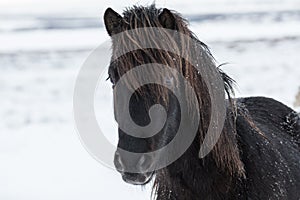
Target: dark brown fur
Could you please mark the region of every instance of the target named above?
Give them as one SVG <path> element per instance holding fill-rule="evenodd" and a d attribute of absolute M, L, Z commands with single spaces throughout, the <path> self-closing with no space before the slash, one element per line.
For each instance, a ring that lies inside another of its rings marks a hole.
<path fill-rule="evenodd" d="M 210 116 L 204 116 L 204 113 L 209 113 L 210 107 L 210 99 L 207 88 L 200 75 L 198 74 L 196 69 L 188 62 L 178 56 L 181 55 L 183 50 L 193 49 L 193 44 L 180 43 L 176 40 L 169 44 L 174 49 L 178 51 L 177 55 L 172 54 L 161 50 L 147 49 L 139 49 L 141 50 L 131 52 L 117 59 L 116 58 L 117 51 L 124 51 L 130 48 L 130 45 L 139 43 L 139 38 L 131 38 L 129 34 L 128 35 L 124 34 L 123 37 L 119 37 L 117 41 L 113 40 L 113 52 L 112 59 L 117 60 L 111 65 L 116 67 L 111 67 L 110 76 L 115 76 L 120 77 L 135 66 L 141 65 L 147 63 L 160 63 L 177 69 L 190 83 L 193 87 L 199 101 L 199 112 L 202 118 L 210 119 Z M 147 27 L 162 27 L 158 17 L 162 10 L 160 9 L 156 9 L 154 5 L 148 7 L 134 7 L 125 11 L 122 24 L 119 28 L 119 32 L 130 30 L 139 30 L 136 28 Z M 239 158 L 238 151 L 233 142 L 230 146 L 231 140 L 235 138 L 229 134 L 223 134 L 219 142 L 212 153 L 219 167 L 227 171 L 232 174 L 236 172 L 243 174 L 243 168 Z M 199 41 L 203 47 L 202 52 L 190 52 L 197 56 L 201 65 L 207 65 L 216 68 L 214 60 L 205 44 Z M 177 13 L 173 11 L 175 23 L 174 29 L 191 37 L 196 39 L 193 33 L 188 29 L 186 20 L 185 20 Z M 156 98 L 163 98 L 167 103 L 168 94 L 166 89 L 158 85 L 152 85 L 151 90 L 158 94 Z M 220 72 L 224 79 L 226 90 L 228 95 L 232 92 L 231 88 L 232 80 L 224 73 L 220 71 Z M 201 143 L 204 137 L 209 121 L 202 121 L 199 127 L 204 127 L 199 131 L 200 143 Z M 142 39 L 146 39 L 150 40 L 154 33 L 148 33 L 148 35 L 143 35 Z M 137 84 L 133 76 L 128 85 L 128 87 L 133 87 L 132 85 Z M 222 143 L 226 144 L 228 150 L 224 151 Z M 232 103 L 233 114 L 235 109 Z M 148 73 L 156 73 L 155 71 L 151 71 Z"/>
<path fill-rule="evenodd" d="M 198 152 L 206 133 L 210 119 L 211 102 L 207 88 L 200 74 L 189 62 L 171 53 L 154 49 L 140 49 L 117 58 L 118 51 L 126 50 L 133 44 L 138 45 L 140 41 L 125 34 L 117 40 L 113 40 L 113 49 L 112 62 L 109 69 L 109 75 L 114 85 L 122 75 L 134 67 L 146 63 L 160 63 L 177 69 L 191 84 L 197 96 L 199 102 L 200 124 L 197 136 L 191 146 L 178 160 L 169 166 L 156 172 L 153 190 L 153 196 L 158 200 L 184 200 L 205 199 L 209 200 L 226 199 L 287 199 L 296 200 L 300 198 L 299 192 L 295 192 L 300 187 L 294 183 L 286 186 L 292 189 L 279 190 L 283 185 L 274 187 L 273 195 L 268 188 L 264 194 L 264 188 L 257 188 L 255 184 L 272 188 L 276 178 L 272 178 L 265 180 L 259 179 L 267 169 L 273 174 L 277 174 L 277 170 L 284 168 L 265 166 L 268 164 L 272 165 L 280 157 L 275 147 L 262 146 L 257 148 L 256 144 L 272 143 L 277 139 L 270 136 L 273 131 L 279 131 L 266 116 L 265 110 L 271 109 L 267 103 L 278 106 L 278 111 L 273 123 L 284 123 L 284 118 L 293 110 L 263 98 L 259 99 L 252 98 L 254 102 L 260 103 L 268 109 L 259 107 L 255 112 L 255 104 L 251 100 L 247 101 L 232 99 L 230 95 L 232 91 L 232 79 L 220 70 L 228 96 L 227 107 L 227 116 L 224 128 L 220 138 L 211 153 L 203 159 L 198 159 Z M 119 19 L 119 23 L 112 23 L 107 20 L 106 25 L 110 35 L 129 30 L 138 31 L 137 28 L 148 27 L 162 27 L 175 30 L 185 34 L 196 40 L 196 36 L 189 30 L 187 22 L 177 13 L 172 10 L 171 15 L 161 19 L 161 13 L 169 11 L 158 9 L 153 5 L 148 7 L 135 7 L 127 9 Z M 187 50 L 192 57 L 197 59 L 198 64 L 216 68 L 214 60 L 206 45 L 198 40 L 203 48 L 195 50 L 193 44 L 175 41 L 168 44 L 178 51 L 178 55 Z M 147 88 L 157 95 L 156 99 L 162 99 L 167 106 L 169 96 L 167 90 L 161 86 L 152 85 Z M 288 176 L 293 176 L 293 181 L 300 181 L 298 176 L 294 175 L 300 172 L 300 166 L 299 162 L 295 165 L 288 167 L 293 173 L 286 175 L 283 182 L 277 183 L 282 185 Z M 252 155 L 251 149 L 266 148 L 267 155 L 263 156 L 266 161 L 264 166 L 257 155 Z M 300 158 L 299 151 L 295 150 L 291 141 L 291 152 L 295 154 L 295 158 Z M 150 32 L 142 37 L 150 41 L 154 33 Z M 133 76 L 127 87 L 137 84 Z M 291 132 L 298 137 L 300 131 L 294 128 Z M 279 137 L 283 137 L 285 130 L 283 126 Z M 259 163 L 254 167 L 254 162 L 248 161 L 254 156 L 253 161 Z M 291 134 L 286 134 L 287 140 L 291 139 Z M 293 192 L 296 194 L 288 196 L 287 192 Z M 260 171 L 256 166 L 260 166 L 264 170 Z M 141 90 L 139 95 L 146 95 Z M 263 123 L 269 123 L 269 127 Z M 255 116 L 256 112 L 261 114 Z M 195 102 L 188 102 L 192 105 Z M 275 160 L 271 159 L 273 155 Z"/>

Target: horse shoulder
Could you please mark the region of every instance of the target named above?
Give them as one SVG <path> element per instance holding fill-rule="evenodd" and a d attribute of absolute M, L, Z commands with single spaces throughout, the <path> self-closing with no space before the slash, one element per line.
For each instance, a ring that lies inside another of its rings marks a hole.
<path fill-rule="evenodd" d="M 241 158 L 245 166 L 246 176 L 247 193 L 251 194 L 251 198 L 256 199 L 298 199 L 300 195 L 299 189 L 300 185 L 300 149 L 296 140 L 300 130 L 298 125 L 299 117 L 295 118 L 293 110 L 287 106 L 273 99 L 262 97 L 245 98 L 237 99 L 237 119 L 236 124 L 240 153 L 241 151 Z M 290 123 L 291 114 L 294 117 Z"/>

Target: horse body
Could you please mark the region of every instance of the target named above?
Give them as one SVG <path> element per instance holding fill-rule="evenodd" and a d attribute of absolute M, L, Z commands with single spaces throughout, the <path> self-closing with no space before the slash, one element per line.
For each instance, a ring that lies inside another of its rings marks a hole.
<path fill-rule="evenodd" d="M 250 118 L 257 128 L 251 130 L 251 123 L 247 123 L 248 119 L 243 116 L 237 117 L 237 131 L 240 138 L 239 145 L 241 150 L 242 158 L 245 168 L 247 180 L 246 180 L 248 196 L 253 195 L 252 199 L 300 199 L 300 172 L 300 158 L 299 149 L 300 151 L 299 140 L 300 133 L 299 124 L 300 122 L 299 117 L 293 118 L 296 114 L 293 110 L 282 104 L 274 100 L 266 98 L 246 98 L 239 100 L 243 113 L 244 105 L 249 114 Z"/>
<path fill-rule="evenodd" d="M 268 199 L 277 199 L 298 200 L 300 197 L 300 172 L 300 159 L 299 148 L 300 122 L 299 118 L 293 110 L 286 106 L 272 99 L 261 97 L 253 97 L 236 99 L 238 116 L 236 120 L 237 140 L 238 145 L 245 172 L 245 177 L 233 176 L 228 174 L 218 168 L 213 160 L 209 160 L 205 162 L 200 161 L 197 157 L 191 158 L 191 154 L 197 154 L 198 143 L 195 142 L 182 158 L 172 165 L 158 172 L 155 182 L 156 184 L 157 200 L 168 199 L 203 199 L 207 200 L 230 199 L 251 199 L 255 200 Z M 189 163 L 182 162 L 184 156 L 188 156 Z M 232 131 L 225 131 L 228 133 L 235 133 Z M 288 119 L 292 116 L 295 116 L 290 120 Z"/>
<path fill-rule="evenodd" d="M 125 181 L 132 184 L 145 185 L 154 177 L 153 196 L 158 200 L 193 200 L 200 199 L 209 200 L 244 199 L 254 200 L 269 199 L 277 199 L 300 200 L 300 120 L 298 115 L 290 108 L 272 99 L 259 97 L 232 99 L 230 95 L 232 87 L 232 79 L 220 71 L 228 97 L 224 102 L 227 106 L 226 118 L 223 130 L 217 143 L 209 154 L 204 158 L 199 159 L 199 150 L 207 131 L 210 120 L 211 100 L 208 91 L 201 74 L 187 62 L 167 52 L 153 49 L 136 50 L 117 58 L 118 50 L 126 47 L 132 43 L 137 44 L 141 38 L 133 38 L 125 34 L 121 38 L 113 39 L 113 49 L 112 61 L 109 68 L 109 78 L 115 86 L 121 76 L 136 66 L 148 63 L 161 63 L 176 68 L 191 83 L 199 101 L 199 107 L 194 110 L 200 113 L 200 123 L 198 131 L 191 145 L 176 161 L 164 168 L 145 173 L 132 173 L 126 172 L 126 167 L 133 165 L 146 169 L 155 162 L 155 158 L 142 156 L 140 159 L 132 161 L 117 151 L 115 157 L 115 165 Z M 138 153 L 153 151 L 166 145 L 173 139 L 180 122 L 180 106 L 173 94 L 157 85 L 144 86 L 131 98 L 129 108 L 133 121 L 142 126 L 146 126 L 150 120 L 148 113 L 149 108 L 155 104 L 161 104 L 166 108 L 167 114 L 166 124 L 160 132 L 151 138 L 135 138 L 119 129 L 119 140 L 118 147 L 130 151 Z M 185 20 L 176 13 L 165 9 L 158 9 L 153 5 L 149 7 L 134 7 L 126 10 L 123 17 L 109 8 L 105 13 L 104 19 L 107 31 L 110 36 L 129 30 L 136 30 L 142 27 L 161 27 L 177 31 L 188 35 L 192 38 L 196 39 L 192 32 L 188 29 Z M 203 47 L 202 49 L 195 49 L 198 61 L 204 65 L 217 69 L 209 50 L 202 42 L 198 41 Z M 194 49 L 181 41 L 178 45 L 178 49 Z M 144 39 L 151 40 L 151 33 L 147 34 Z M 116 113 L 123 111 L 114 109 Z M 122 95 L 115 98 L 122 99 Z M 135 82 L 133 77 L 131 82 Z"/>

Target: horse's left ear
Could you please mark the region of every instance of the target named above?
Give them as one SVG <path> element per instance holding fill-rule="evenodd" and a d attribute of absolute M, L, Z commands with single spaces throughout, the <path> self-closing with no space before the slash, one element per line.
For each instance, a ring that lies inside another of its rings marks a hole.
<path fill-rule="evenodd" d="M 116 12 L 112 9 L 111 8 L 107 8 L 104 14 L 104 21 L 106 29 L 109 35 L 111 36 L 120 32 L 120 28 L 122 21 L 122 17 Z"/>
<path fill-rule="evenodd" d="M 171 11 L 165 8 L 164 8 L 160 15 L 158 17 L 160 23 L 163 27 L 168 29 L 172 29 L 174 30 L 176 25 L 175 20 L 175 18 Z"/>

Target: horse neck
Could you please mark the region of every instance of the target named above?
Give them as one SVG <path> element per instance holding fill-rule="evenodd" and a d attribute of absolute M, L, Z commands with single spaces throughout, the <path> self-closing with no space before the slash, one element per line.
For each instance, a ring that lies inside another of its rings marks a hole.
<path fill-rule="evenodd" d="M 179 159 L 169 166 L 157 172 L 156 179 L 154 184 L 157 200 L 173 200 L 178 199 L 182 200 L 205 199 L 227 199 L 229 193 L 230 193 L 237 189 L 232 185 L 237 185 L 236 182 L 240 181 L 243 171 L 243 167 L 239 157 L 238 149 L 236 147 L 235 131 L 231 120 L 231 116 L 228 116 L 222 133 L 217 144 L 209 155 L 202 159 L 199 159 L 198 155 L 200 146 L 199 138 L 201 133 L 198 134 L 190 147 Z M 227 161 L 227 163 L 219 163 L 219 160 L 232 159 Z M 224 153 L 217 152 L 226 149 L 229 151 Z"/>

